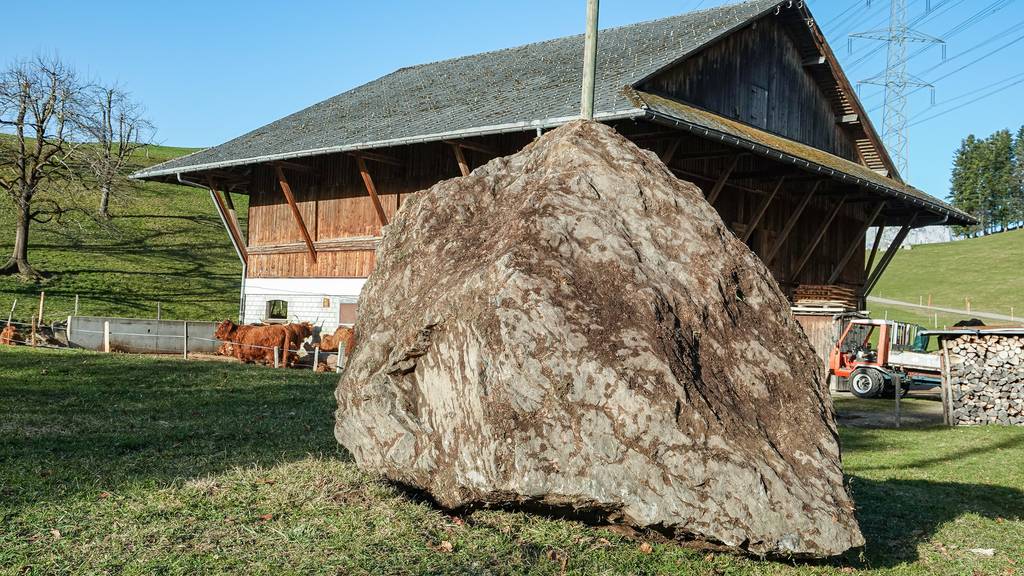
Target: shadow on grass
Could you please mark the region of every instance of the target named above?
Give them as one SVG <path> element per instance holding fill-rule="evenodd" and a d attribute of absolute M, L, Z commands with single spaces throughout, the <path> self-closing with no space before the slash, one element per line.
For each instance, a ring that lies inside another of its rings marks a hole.
<path fill-rule="evenodd" d="M 865 560 L 871 568 L 891 568 L 903 563 L 912 563 L 919 559 L 918 545 L 931 539 L 941 526 L 967 514 L 975 514 L 993 520 L 1018 521 L 1024 519 L 1024 492 L 1013 488 L 991 485 L 920 480 L 872 480 L 854 476 L 852 480 L 852 490 L 858 509 L 858 516 L 866 541 Z"/>
<path fill-rule="evenodd" d="M 114 492 L 125 486 L 143 484 L 162 486 L 219 473 L 235 467 L 270 466 L 318 453 L 347 458 L 332 436 L 335 375 L 221 364 L 80 353 L 0 350 L 0 471 L 0 500 L 13 508 L 87 493 Z"/>

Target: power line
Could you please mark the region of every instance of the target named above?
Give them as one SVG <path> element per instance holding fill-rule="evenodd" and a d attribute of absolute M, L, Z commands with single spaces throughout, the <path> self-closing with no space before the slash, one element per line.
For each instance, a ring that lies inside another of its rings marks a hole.
<path fill-rule="evenodd" d="M 1005 91 L 1016 86 L 1024 83 L 1024 78 L 1021 78 L 1016 81 L 1008 85 L 1001 87 L 958 106 L 952 108 L 938 113 L 923 119 L 911 123 L 908 127 L 913 127 L 936 119 L 974 104 L 980 101 Z"/>

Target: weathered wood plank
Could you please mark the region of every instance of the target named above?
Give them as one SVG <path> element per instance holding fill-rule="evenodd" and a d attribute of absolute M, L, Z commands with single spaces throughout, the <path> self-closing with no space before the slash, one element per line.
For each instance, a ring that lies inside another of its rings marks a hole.
<path fill-rule="evenodd" d="M 851 259 L 858 250 L 863 250 L 864 242 L 868 229 L 873 225 L 887 204 L 883 201 L 878 203 L 875 209 L 865 222 L 846 252 L 834 268 L 829 277 L 827 284 L 834 284 L 837 280 Z"/>
<path fill-rule="evenodd" d="M 774 261 L 778 253 L 789 237 L 807 206 L 821 185 L 821 181 L 817 181 L 814 185 L 806 194 L 791 215 L 774 244 L 765 256 L 765 263 L 770 266 Z"/>
<path fill-rule="evenodd" d="M 808 247 L 798 264 L 790 276 L 790 280 L 794 282 L 798 280 L 801 274 L 828 231 L 834 221 L 845 204 L 847 196 L 843 195 L 835 205 L 829 216 L 823 223 L 817 234 L 812 242 Z"/>
<path fill-rule="evenodd" d="M 388 219 L 378 196 L 376 187 L 366 165 L 365 160 L 361 157 L 357 157 L 357 164 L 365 186 L 368 193 L 372 201 L 380 223 L 383 227 L 388 225 Z"/>
<path fill-rule="evenodd" d="M 707 197 L 707 201 L 711 204 L 714 205 L 732 173 L 738 165 L 740 158 L 737 154 L 725 171 L 720 175 L 718 180 Z"/>
<path fill-rule="evenodd" d="M 275 170 L 281 190 L 284 194 L 288 204 L 291 210 L 296 223 L 302 235 L 309 252 L 309 256 L 312 262 L 316 262 L 317 258 L 316 251 L 311 237 L 306 226 L 296 202 L 291 188 L 281 166 L 275 166 Z"/>

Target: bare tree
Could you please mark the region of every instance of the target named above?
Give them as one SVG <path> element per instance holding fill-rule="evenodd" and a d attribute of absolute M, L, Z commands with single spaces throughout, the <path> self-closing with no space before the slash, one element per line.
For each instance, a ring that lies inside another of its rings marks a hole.
<path fill-rule="evenodd" d="M 92 142 L 82 149 L 85 161 L 90 168 L 100 193 L 98 214 L 101 219 L 110 219 L 109 206 L 111 194 L 127 183 L 134 152 L 150 144 L 154 126 L 144 118 L 142 107 L 120 88 L 114 87 L 96 87 L 90 91 L 90 108 L 86 131 Z"/>
<path fill-rule="evenodd" d="M 15 241 L 12 256 L 0 269 L 2 275 L 18 274 L 33 279 L 41 277 L 29 264 L 28 255 L 30 225 L 33 221 L 45 222 L 62 214 L 59 205 L 53 200 L 37 201 L 36 195 L 48 185 L 71 176 L 68 160 L 77 145 L 74 136 L 80 124 L 82 87 L 75 73 L 59 60 L 40 57 L 15 64 L 0 73 L 0 129 L 4 134 L 0 139 L 0 188 L 9 197 L 16 215 Z"/>

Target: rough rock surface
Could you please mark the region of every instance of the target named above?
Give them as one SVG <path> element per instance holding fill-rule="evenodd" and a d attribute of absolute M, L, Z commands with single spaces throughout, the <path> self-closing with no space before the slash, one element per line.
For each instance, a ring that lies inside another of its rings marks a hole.
<path fill-rule="evenodd" d="M 362 296 L 356 330 L 358 342 L 339 384 L 336 436 L 363 468 L 427 492 L 445 507 L 497 504 L 570 507 L 620 523 L 765 554 L 831 556 L 864 543 L 844 484 L 833 412 L 817 358 L 768 270 L 725 226 L 697 188 L 673 177 L 659 160 L 601 124 L 577 122 L 548 133 L 516 155 L 495 160 L 464 178 L 441 182 L 405 205 L 389 228 L 377 253 L 377 266 Z"/>

